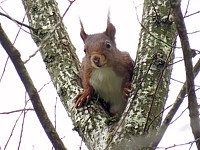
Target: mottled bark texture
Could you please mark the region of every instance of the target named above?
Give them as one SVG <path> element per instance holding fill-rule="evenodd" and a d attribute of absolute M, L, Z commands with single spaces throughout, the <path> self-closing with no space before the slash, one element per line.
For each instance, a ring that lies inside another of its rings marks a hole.
<path fill-rule="evenodd" d="M 141 112 L 140 117 L 144 118 L 137 126 L 142 126 L 141 131 L 137 131 L 137 133 L 148 133 L 151 131 L 156 131 L 154 130 L 160 126 L 162 114 L 160 112 L 163 110 L 168 94 L 170 77 L 172 68 L 171 64 L 173 60 L 174 56 L 174 52 L 173 52 L 176 40 L 176 33 L 174 25 L 172 21 L 171 11 L 169 2 L 165 0 L 154 0 L 152 1 L 144 1 L 144 6 L 142 20 L 141 24 L 142 26 L 137 53 L 137 57 L 136 64 L 134 84 L 134 89 L 140 88 L 135 99 L 133 106 L 138 105 L 137 109 Z"/>
<path fill-rule="evenodd" d="M 75 53 L 75 48 L 73 47 L 66 30 L 61 20 L 57 4 L 54 0 L 22 0 L 26 10 L 29 22 L 31 27 L 36 29 L 32 32 L 34 40 L 40 49 L 41 54 L 46 65 L 47 69 L 56 88 L 61 100 L 74 124 L 75 128 L 83 139 L 89 149 L 101 150 L 102 149 L 139 149 L 148 145 L 148 136 L 145 140 L 143 135 L 149 135 L 155 132 L 160 125 L 162 116 L 161 112 L 164 107 L 168 92 L 171 70 L 171 66 L 167 65 L 173 61 L 173 46 L 175 42 L 175 29 L 171 19 L 169 2 L 167 0 L 153 1 L 153 2 L 146 0 L 144 3 L 144 7 L 142 19 L 142 28 L 139 41 L 136 64 L 132 95 L 129 99 L 129 103 L 123 115 L 118 123 L 112 124 L 112 118 L 110 122 L 109 117 L 101 107 L 96 99 L 87 106 L 83 108 L 76 110 L 73 103 L 73 97 L 81 90 L 77 83 L 78 75 L 79 61 Z"/>

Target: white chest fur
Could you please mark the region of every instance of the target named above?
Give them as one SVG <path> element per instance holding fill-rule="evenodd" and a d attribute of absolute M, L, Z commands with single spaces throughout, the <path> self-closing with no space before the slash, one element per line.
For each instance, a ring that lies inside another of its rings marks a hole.
<path fill-rule="evenodd" d="M 117 111 L 117 112 L 121 110 L 124 104 L 123 96 L 121 87 L 122 83 L 122 77 L 118 76 L 110 67 L 105 67 L 107 68 L 103 68 L 95 69 L 93 70 L 90 79 L 90 83 L 94 89 L 100 96 L 102 98 L 111 105 L 111 109 L 115 109 L 112 111 Z"/>

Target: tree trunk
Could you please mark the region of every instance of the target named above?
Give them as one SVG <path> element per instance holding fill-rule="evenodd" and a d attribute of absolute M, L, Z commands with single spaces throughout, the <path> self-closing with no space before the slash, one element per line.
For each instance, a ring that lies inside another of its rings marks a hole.
<path fill-rule="evenodd" d="M 134 77 L 132 95 L 129 99 L 129 103 L 121 119 L 116 123 L 112 124 L 112 118 L 110 118 L 102 108 L 98 101 L 95 99 L 87 106 L 78 110 L 74 108 L 73 98 L 81 90 L 77 83 L 79 76 L 78 70 L 79 68 L 79 61 L 75 53 L 75 49 L 71 42 L 64 26 L 58 9 L 57 4 L 54 0 L 45 1 L 41 0 L 23 0 L 23 3 L 26 10 L 30 26 L 36 29 L 31 31 L 33 39 L 40 49 L 41 54 L 54 85 L 61 100 L 73 122 L 75 129 L 83 139 L 89 149 L 93 149 L 97 150 L 104 149 L 139 149 L 148 145 L 149 142 L 146 138 L 144 141 L 144 135 L 151 135 L 148 133 L 154 133 L 161 123 L 162 113 L 168 93 L 170 77 L 172 68 L 170 64 L 173 62 L 173 51 L 176 37 L 174 25 L 171 21 L 171 14 L 169 2 L 166 0 L 154 1 L 152 2 L 147 0 L 144 2 L 144 6 L 142 20 L 142 28 L 139 41 Z"/>

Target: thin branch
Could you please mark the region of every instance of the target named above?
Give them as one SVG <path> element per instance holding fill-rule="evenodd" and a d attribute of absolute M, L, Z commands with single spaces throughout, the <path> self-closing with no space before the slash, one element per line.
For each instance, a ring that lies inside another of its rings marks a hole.
<path fill-rule="evenodd" d="M 0 2 L 1 5 L 3 3 L 8 0 L 4 0 Z M 1 150 L 1 147 L 0 149 Z"/>
<path fill-rule="evenodd" d="M 82 145 L 83 141 L 81 138 L 81 144 L 80 142 L 79 150 L 81 150 L 82 149 Z"/>
<path fill-rule="evenodd" d="M 178 80 L 171 77 L 170 79 L 178 83 L 183 84 L 185 83 L 183 82 Z"/>
<path fill-rule="evenodd" d="M 1 82 L 5 73 L 6 68 L 8 63 L 9 57 L 7 57 L 3 70 L 0 78 L 0 82 Z"/>
<path fill-rule="evenodd" d="M 26 111 L 24 109 L 23 113 L 23 118 L 21 128 L 20 137 L 18 146 L 18 150 L 20 150 L 20 149 L 22 138 L 24 126 L 26 114 L 28 111 Z M 27 92 L 25 92 L 25 104 L 24 108 L 25 109 L 27 104 L 29 100 L 27 100 Z"/>
<path fill-rule="evenodd" d="M 15 113 L 17 112 L 28 111 L 32 110 L 30 111 L 34 111 L 34 109 L 30 108 L 28 109 L 21 109 L 7 112 L 0 112 L 0 114 L 7 114 L 5 115 Z"/>
<path fill-rule="evenodd" d="M 164 113 L 164 111 L 165 111 L 171 107 L 172 107 L 172 104 L 170 105 L 157 114 L 151 121 L 149 124 L 149 126 L 147 130 L 148 131 L 150 127 L 150 126 L 160 115 Z M 146 124 L 145 123 L 145 125 L 146 125 Z"/>
<path fill-rule="evenodd" d="M 73 1 L 69 0 L 68 0 L 70 4 L 69 5 L 65 12 L 64 13 L 62 17 L 62 21 L 64 17 L 72 5 L 76 0 L 71 0 Z"/>
<path fill-rule="evenodd" d="M 16 126 L 20 118 L 23 113 L 22 111 L 19 116 L 15 122 L 9 137 L 5 145 L 4 150 L 6 150 L 7 147 L 14 132 Z"/>
<path fill-rule="evenodd" d="M 184 18 L 187 14 L 190 2 L 190 0 L 188 0 L 185 13 L 184 16 Z"/>
<path fill-rule="evenodd" d="M 198 12 L 195 12 L 184 17 L 185 18 L 189 17 L 196 14 L 200 13 L 200 11 L 196 11 Z"/>
<path fill-rule="evenodd" d="M 56 102 L 54 108 L 54 117 L 55 121 L 54 122 L 55 124 L 54 125 L 56 130 L 57 124 L 57 96 L 56 98 Z"/>
<path fill-rule="evenodd" d="M 14 47 L 8 38 L 1 26 L 0 27 L 0 42 L 3 47 L 9 56 L 13 63 L 17 72 L 23 83 L 26 90 L 27 91 L 38 118 L 46 133 L 53 145 L 55 149 L 60 149 L 64 150 L 66 149 L 62 141 L 59 137 L 53 125 L 48 117 L 46 112 L 41 101 L 38 93 L 27 71 L 24 65 L 24 63 L 21 59 L 19 51 Z"/>
<path fill-rule="evenodd" d="M 196 139 L 198 140 L 188 142 L 186 143 L 179 144 L 175 144 L 171 146 L 167 147 L 158 147 L 158 149 L 163 149 L 167 150 L 173 148 L 180 146 L 188 145 L 191 144 L 191 145 L 199 140 L 200 140 L 200 139 Z"/>
<path fill-rule="evenodd" d="M 56 131 L 57 123 L 57 98 L 56 96 L 56 101 L 54 107 L 54 127 Z M 54 149 L 52 146 L 52 150 Z"/>
<path fill-rule="evenodd" d="M 15 44 L 20 32 L 22 28 L 22 25 L 21 26 L 20 24 L 19 29 L 16 36 L 15 37 L 13 44 L 14 45 Z M 26 16 L 26 14 L 25 14 L 22 20 L 22 24 L 24 21 Z"/>
<path fill-rule="evenodd" d="M 179 119 L 188 108 L 186 108 L 181 112 L 182 113 L 178 116 L 172 121 L 171 122 L 170 124 L 172 124 Z"/>
<path fill-rule="evenodd" d="M 173 78 L 169 78 L 172 80 L 178 83 L 184 84 L 184 82 L 178 80 Z M 200 86 L 200 85 L 195 85 L 195 87 L 199 88 Z"/>
<path fill-rule="evenodd" d="M 200 138 L 200 123 L 199 116 L 198 105 L 195 91 L 194 80 L 193 70 L 192 57 L 192 50 L 191 50 L 187 34 L 186 25 L 185 27 L 184 19 L 182 14 L 180 5 L 180 1 L 176 0 L 177 1 L 171 0 L 171 4 L 173 12 L 174 20 L 176 27 L 178 33 L 180 38 L 183 54 L 185 66 L 186 74 L 186 81 L 188 97 L 188 104 L 190 120 L 190 125 L 192 129 L 193 135 L 196 141 L 196 139 L 198 139 Z M 200 149 L 200 141 L 198 140 L 197 140 L 196 143 L 198 149 Z"/>
<path fill-rule="evenodd" d="M 20 24 L 17 23 L 16 20 L 9 16 L 9 14 L 0 6 L 1 9 L 4 12 L 4 15 L 5 15 L 11 18 L 11 19 L 17 26 L 20 27 Z M 25 33 L 31 34 L 31 36 L 37 36 L 35 34 L 32 34 L 24 29 L 22 27 L 21 30 L 23 30 Z M 37 29 L 34 29 L 32 28 L 33 30 L 31 31 L 36 32 L 37 31 Z M 23 26 L 22 24 L 21 26 Z M 25 15 L 26 18 L 26 15 Z M 1 12 L 3 14 L 3 13 Z M 29 28 L 27 27 L 27 28 Z M 28 25 L 27 25 L 28 26 Z"/>
<path fill-rule="evenodd" d="M 24 61 L 24 65 L 25 64 L 29 61 L 30 61 L 30 59 L 34 57 L 40 50 L 40 46 L 34 53 L 30 55 L 28 59 Z"/>
<path fill-rule="evenodd" d="M 18 146 L 18 150 L 20 150 L 20 147 L 22 139 L 23 132 L 25 120 L 26 114 L 28 112 L 24 111 L 23 110 L 24 114 L 23 112 L 23 118 L 21 128 L 20 137 Z"/>
<path fill-rule="evenodd" d="M 37 30 L 32 27 L 20 22 L 21 21 L 18 21 L 5 14 L 1 12 L 0 11 L 0 15 L 5 17 L 11 20 L 12 21 L 16 22 L 16 23 L 29 29 L 33 31 L 34 31 Z"/>
<path fill-rule="evenodd" d="M 189 32 L 186 34 L 192 34 L 199 33 L 200 31 L 200 30 L 196 30 L 196 31 Z"/>
<path fill-rule="evenodd" d="M 5 72 L 9 58 L 8 56 L 7 59 L 5 63 L 3 71 L 1 76 L 0 81 L 0 83 L 3 78 L 3 76 Z M 14 40 L 13 45 L 14 45 L 20 32 L 22 28 L 22 27 L 21 25 Z M 25 18 L 26 15 L 24 15 L 22 22 L 24 22 Z"/>
<path fill-rule="evenodd" d="M 45 86 L 46 86 L 52 82 L 53 81 L 50 81 L 46 83 L 37 91 L 40 92 L 41 92 Z"/>
<path fill-rule="evenodd" d="M 52 82 L 53 81 L 50 81 L 46 83 L 36 92 L 40 93 L 46 86 Z M 27 101 L 28 102 L 30 99 L 27 100 Z"/>
<path fill-rule="evenodd" d="M 151 147 L 157 147 L 157 146 L 161 140 L 167 129 L 171 122 L 177 111 L 184 99 L 186 94 L 186 82 L 185 82 L 180 91 L 177 97 L 175 102 L 167 115 L 163 122 L 154 139 L 151 145 Z M 194 79 L 197 76 L 200 70 L 200 59 L 199 59 L 195 66 L 193 70 L 194 70 Z"/>

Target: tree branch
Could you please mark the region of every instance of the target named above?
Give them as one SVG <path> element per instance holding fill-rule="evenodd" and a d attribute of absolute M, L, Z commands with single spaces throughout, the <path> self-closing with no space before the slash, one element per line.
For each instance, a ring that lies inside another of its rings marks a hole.
<path fill-rule="evenodd" d="M 15 110 L 7 112 L 0 112 L 0 116 L 2 114 L 10 114 L 18 112 L 27 111 L 31 111 L 29 110 L 33 111 L 35 110 L 31 108 L 25 109 L 26 108 L 23 109 Z"/>
<path fill-rule="evenodd" d="M 175 23 L 177 31 L 179 35 L 182 47 L 183 54 L 185 66 L 186 74 L 186 87 L 188 95 L 188 104 L 190 120 L 190 125 L 192 129 L 193 134 L 196 141 L 197 147 L 199 150 L 200 148 L 200 140 L 196 140 L 200 138 L 200 123 L 199 116 L 198 105 L 195 91 L 194 80 L 193 70 L 192 57 L 192 53 L 189 42 L 183 16 L 181 10 L 180 6 L 180 2 L 177 0 L 176 1 L 172 0 L 171 0 L 171 4 Z"/>
<path fill-rule="evenodd" d="M 175 102 L 167 115 L 158 131 L 150 147 L 157 147 L 157 146 L 161 140 L 167 129 L 171 122 L 177 111 L 184 99 L 186 94 L 186 82 L 185 82 L 180 91 L 177 97 Z M 199 59 L 194 68 L 194 79 L 197 76 L 200 70 L 200 59 Z"/>
<path fill-rule="evenodd" d="M 32 27 L 25 24 L 12 18 L 9 16 L 1 12 L 0 11 L 0 15 L 5 17 L 15 22 L 20 25 L 25 27 L 33 31 L 37 30 L 33 28 Z"/>
<path fill-rule="evenodd" d="M 12 44 L 5 33 L 0 24 L 0 42 L 3 47 L 9 56 L 13 63 L 17 72 L 23 83 L 25 88 L 28 93 L 31 100 L 32 104 L 39 119 L 41 124 L 43 127 L 46 133 L 53 145 L 55 149 L 60 149 L 64 150 L 66 149 L 63 143 L 59 137 L 56 131 L 48 117 L 46 112 L 43 106 L 38 93 L 25 67 L 23 62 L 20 57 L 21 57 L 19 52 Z"/>

